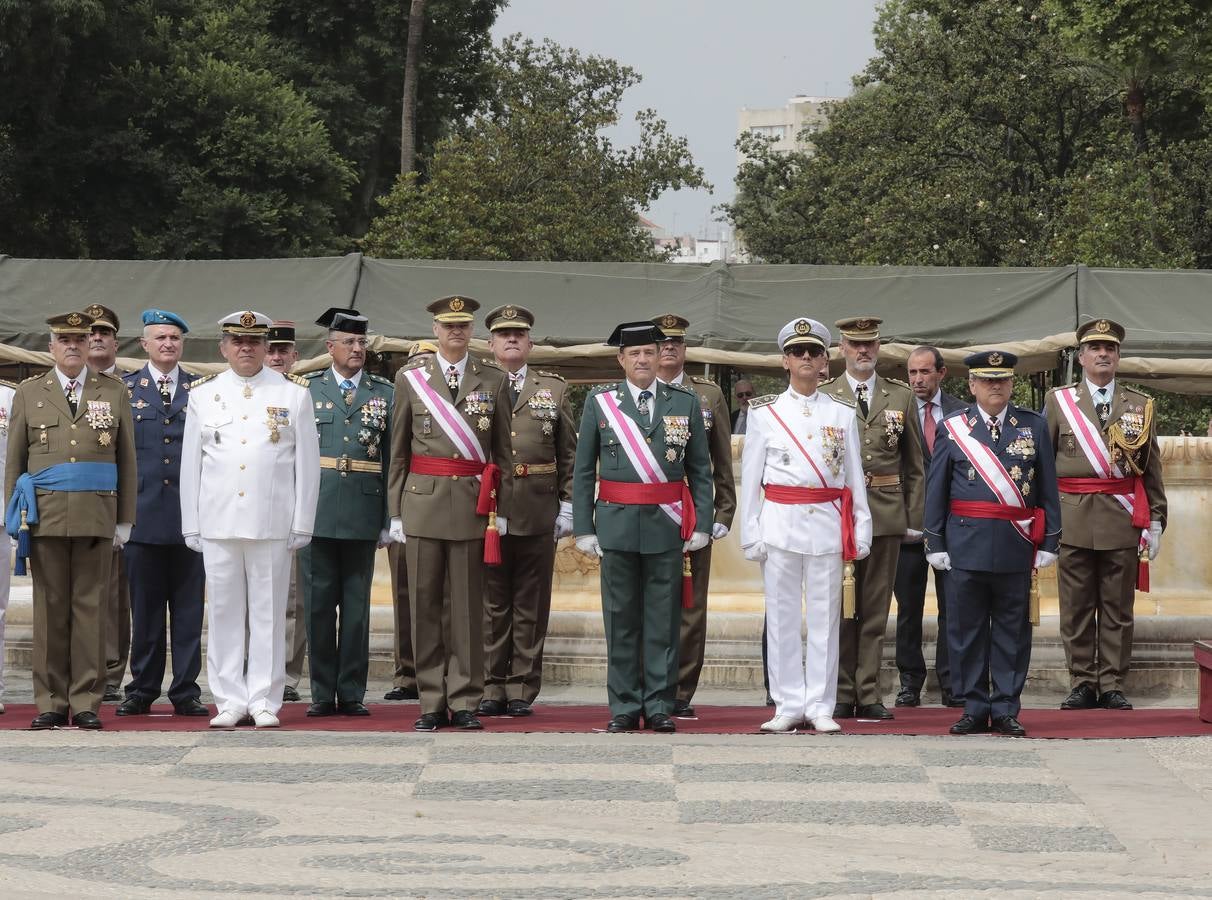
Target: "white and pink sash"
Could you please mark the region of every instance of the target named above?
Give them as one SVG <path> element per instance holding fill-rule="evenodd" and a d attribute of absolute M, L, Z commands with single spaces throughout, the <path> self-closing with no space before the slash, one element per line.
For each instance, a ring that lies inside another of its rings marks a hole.
<path fill-rule="evenodd" d="M 1027 515 L 1023 520 L 1010 520 L 1016 531 L 1026 540 L 1033 543 L 1031 533 L 1033 514 L 1028 512 L 1025 502 L 1017 486 L 991 448 L 974 438 L 971 433 L 972 428 L 964 415 L 955 415 L 944 420 L 945 426 L 961 451 L 971 464 L 984 483 L 991 489 L 1002 505 L 1021 507 Z"/>
<path fill-rule="evenodd" d="M 1077 404 L 1076 387 L 1067 387 L 1056 392 L 1059 408 L 1069 424 L 1078 444 L 1097 476 L 1101 478 L 1124 478 L 1121 468 L 1111 461 L 1104 443 L 1100 435 L 1100 431 L 1082 412 Z M 1130 516 L 1134 513 L 1135 505 L 1134 496 L 1127 494 L 1113 494 L 1115 498 Z"/>
<path fill-rule="evenodd" d="M 477 436 L 452 403 L 435 390 L 428 380 L 423 366 L 406 371 L 405 377 L 430 408 L 439 427 L 465 457 L 486 464 L 488 460 Z"/>
<path fill-rule="evenodd" d="M 610 426 L 620 437 L 623 450 L 629 461 L 644 483 L 663 483 L 669 481 L 636 423 L 622 412 L 612 391 L 604 391 L 596 395 L 596 400 Z M 683 520 L 683 502 L 677 501 L 667 504 L 660 504 L 661 508 L 680 528 Z"/>

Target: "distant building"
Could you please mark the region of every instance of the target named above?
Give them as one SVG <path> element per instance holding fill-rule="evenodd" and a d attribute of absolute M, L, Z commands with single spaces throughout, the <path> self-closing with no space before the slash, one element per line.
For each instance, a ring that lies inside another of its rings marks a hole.
<path fill-rule="evenodd" d="M 844 99 L 837 97 L 795 96 L 784 107 L 755 109 L 744 107 L 740 110 L 738 118 L 738 136 L 748 133 L 774 139 L 773 149 L 778 152 L 785 153 L 797 150 L 812 154 L 815 148 L 810 137 L 828 126 L 827 105 Z M 738 153 L 738 165 L 744 161 L 743 154 Z"/>
<path fill-rule="evenodd" d="M 654 247 L 669 252 L 668 263 L 690 263 L 707 264 L 719 261 L 734 262 L 729 257 L 731 243 L 725 232 L 718 238 L 697 237 L 691 234 L 671 235 L 665 229 L 643 216 L 638 216 L 640 225 L 651 234 Z"/>

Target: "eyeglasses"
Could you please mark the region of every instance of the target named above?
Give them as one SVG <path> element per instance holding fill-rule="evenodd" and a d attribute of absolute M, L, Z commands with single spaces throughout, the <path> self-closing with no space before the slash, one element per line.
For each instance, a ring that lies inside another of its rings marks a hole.
<path fill-rule="evenodd" d="M 817 346 L 801 344 L 786 348 L 783 353 L 797 358 L 801 358 L 806 355 L 812 358 L 821 357 L 824 353 L 823 349 Z"/>
<path fill-rule="evenodd" d="M 362 338 L 348 338 L 333 342 L 347 348 L 352 348 L 356 347 L 362 349 L 366 349 L 369 345 L 368 339 Z"/>
<path fill-rule="evenodd" d="M 739 400 L 748 399 L 753 397 L 754 393 L 751 391 L 744 392 L 736 392 L 735 396 Z"/>

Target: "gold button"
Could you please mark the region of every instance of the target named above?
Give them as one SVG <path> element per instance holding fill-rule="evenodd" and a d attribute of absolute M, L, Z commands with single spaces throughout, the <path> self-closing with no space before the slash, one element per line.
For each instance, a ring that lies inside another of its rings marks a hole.
<path fill-rule="evenodd" d="M 512 450 L 512 455 L 517 455 L 517 450 Z"/>
<path fill-rule="evenodd" d="M 69 462 L 71 462 L 73 463 L 77 461 L 75 457 L 71 457 L 70 459 L 69 457 Z"/>
<path fill-rule="evenodd" d="M 77 426 L 74 422 L 70 427 L 73 430 L 77 428 Z"/>
<path fill-rule="evenodd" d="M 240 470 L 244 470 L 246 468 L 245 464 L 240 464 L 239 468 Z"/>
<path fill-rule="evenodd" d="M 347 477 L 347 472 L 342 471 L 342 472 L 338 473 L 340 474 L 340 477 Z"/>
<path fill-rule="evenodd" d="M 170 458 L 164 458 L 163 460 L 164 464 L 170 464 L 171 460 Z"/>
<path fill-rule="evenodd" d="M 171 419 L 165 419 L 164 422 L 165 425 L 167 425 L 171 424 Z"/>
<path fill-rule="evenodd" d="M 460 454 L 456 452 L 452 456 L 452 458 L 456 459 L 460 459 L 461 458 Z"/>
<path fill-rule="evenodd" d="M 168 479 L 164 479 L 163 482 L 165 485 L 169 485 L 170 484 L 170 480 Z"/>
<path fill-rule="evenodd" d="M 814 511 L 812 507 L 810 506 L 808 510 L 808 514 L 810 515 L 813 514 Z"/>
<path fill-rule="evenodd" d="M 238 492 L 238 496 L 243 497 L 244 495 L 244 490 L 243 492 L 242 490 Z"/>
<path fill-rule="evenodd" d="M 241 442 L 242 444 L 246 444 L 247 443 L 247 439 L 245 438 L 241 438 Z"/>
<path fill-rule="evenodd" d="M 141 414 L 135 416 L 136 421 L 141 421 L 142 417 Z M 73 425 L 71 426 L 74 428 L 77 426 Z"/>
<path fill-rule="evenodd" d="M 344 422 L 344 424 L 348 426 L 349 425 L 351 424 L 351 420 L 350 419 L 346 419 Z"/>
<path fill-rule="evenodd" d="M 171 438 L 165 437 L 164 439 L 164 443 L 167 444 L 171 443 Z"/>
<path fill-rule="evenodd" d="M 865 457 L 867 461 L 871 461 L 872 460 L 872 456 L 869 454 Z"/>
<path fill-rule="evenodd" d="M 646 438 L 647 442 L 651 444 L 652 442 L 652 438 L 650 437 Z"/>
<path fill-rule="evenodd" d="M 414 493 L 416 489 L 415 486 L 410 486 L 410 490 L 414 491 Z"/>
<path fill-rule="evenodd" d="M 865 441 L 866 444 L 870 444 L 871 443 L 871 439 L 870 438 L 866 438 Z"/>
<path fill-rule="evenodd" d="M 517 435 L 516 431 L 511 431 L 511 437 L 516 437 Z"/>
<path fill-rule="evenodd" d="M 350 441 L 350 437 L 347 435 L 343 437 L 343 439 L 345 442 L 349 442 Z"/>
<path fill-rule="evenodd" d="M 247 415 L 243 415 L 242 418 L 243 420 L 247 420 L 248 418 L 248 416 Z"/>
<path fill-rule="evenodd" d="M 459 476 L 455 475 L 453 477 L 452 475 L 452 480 L 457 481 L 459 480 Z"/>
<path fill-rule="evenodd" d="M 70 444 L 73 446 L 77 445 L 77 441 L 75 439 L 71 439 L 73 440 L 70 440 Z"/>

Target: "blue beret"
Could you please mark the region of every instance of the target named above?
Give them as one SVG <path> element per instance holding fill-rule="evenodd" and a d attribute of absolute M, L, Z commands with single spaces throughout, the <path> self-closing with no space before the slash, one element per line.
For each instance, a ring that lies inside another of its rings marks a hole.
<path fill-rule="evenodd" d="M 189 329 L 188 325 L 184 319 L 172 312 L 159 309 L 149 309 L 142 312 L 142 323 L 145 325 L 170 325 L 178 327 L 183 333 L 188 333 Z"/>

